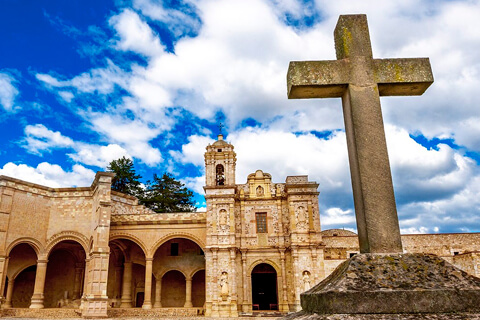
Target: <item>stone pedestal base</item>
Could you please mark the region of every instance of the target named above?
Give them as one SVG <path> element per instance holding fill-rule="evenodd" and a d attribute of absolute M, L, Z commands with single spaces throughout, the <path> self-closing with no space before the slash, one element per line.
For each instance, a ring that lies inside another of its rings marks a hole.
<path fill-rule="evenodd" d="M 436 256 L 423 254 L 358 254 L 340 265 L 331 275 L 311 289 L 301 295 L 301 302 L 304 313 L 317 314 L 371 314 L 460 313 L 480 313 L 480 279 L 470 275 Z"/>
<path fill-rule="evenodd" d="M 108 297 L 86 297 L 82 299 L 82 308 L 81 306 L 82 313 L 82 317 L 87 318 L 107 318 L 108 301 Z"/>

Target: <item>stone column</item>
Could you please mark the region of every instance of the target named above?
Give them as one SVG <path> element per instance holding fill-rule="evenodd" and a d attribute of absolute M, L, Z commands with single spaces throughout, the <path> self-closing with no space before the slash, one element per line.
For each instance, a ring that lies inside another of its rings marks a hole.
<path fill-rule="evenodd" d="M 30 308 L 35 309 L 39 309 L 44 308 L 44 287 L 46 276 L 47 266 L 48 260 L 38 260 L 37 263 L 36 275 L 35 279 L 34 292 L 32 297 L 31 302 Z"/>
<path fill-rule="evenodd" d="M 115 305 L 117 308 L 120 299 L 122 282 L 122 267 L 121 265 L 117 265 L 116 267 L 115 265 L 115 279 L 114 294 L 114 298 L 117 301 Z"/>
<path fill-rule="evenodd" d="M 81 291 L 82 283 L 81 284 L 82 278 L 82 274 L 84 269 L 84 265 L 82 264 L 76 264 L 75 271 L 74 284 L 73 299 L 79 299 L 81 295 Z"/>
<path fill-rule="evenodd" d="M 132 308 L 131 286 L 132 284 L 132 262 L 125 262 L 124 265 L 122 287 L 121 308 Z"/>
<path fill-rule="evenodd" d="M 9 279 L 7 289 L 6 295 L 6 299 L 4 305 L 1 307 L 7 309 L 9 308 L 12 308 L 12 299 L 14 284 L 15 280 L 13 279 Z"/>
<path fill-rule="evenodd" d="M 192 302 L 192 278 L 188 277 L 187 279 L 186 277 L 186 300 L 184 306 L 185 308 L 189 308 L 193 307 Z"/>
<path fill-rule="evenodd" d="M 281 262 L 282 280 L 282 294 L 283 300 L 280 306 L 281 306 L 281 310 L 279 311 L 283 311 L 285 312 L 289 311 L 288 305 L 287 286 L 287 275 L 285 265 L 285 250 L 283 249 L 281 250 L 280 251 Z"/>
<path fill-rule="evenodd" d="M 154 258 L 146 258 L 145 277 L 145 297 L 144 302 L 142 306 L 143 309 L 151 309 L 152 307 L 151 299 L 152 279 L 153 259 Z"/>
<path fill-rule="evenodd" d="M 162 307 L 161 302 L 161 287 L 162 278 L 156 278 L 155 284 L 156 283 L 155 297 L 154 308 L 160 308 Z"/>

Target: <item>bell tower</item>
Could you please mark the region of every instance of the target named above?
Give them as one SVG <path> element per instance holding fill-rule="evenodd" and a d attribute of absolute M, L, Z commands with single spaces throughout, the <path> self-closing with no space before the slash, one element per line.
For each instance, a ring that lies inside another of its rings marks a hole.
<path fill-rule="evenodd" d="M 236 284 L 238 273 L 236 259 L 237 254 L 236 241 L 237 227 L 239 220 L 238 213 L 236 217 L 235 204 L 236 190 L 235 177 L 236 153 L 233 151 L 234 147 L 223 139 L 223 135 L 219 133 L 217 141 L 206 147 L 205 160 L 205 166 L 206 184 L 204 188 L 206 204 L 206 245 L 205 249 L 206 269 L 206 288 L 205 317 L 238 317 L 237 303 L 238 299 Z"/>
<path fill-rule="evenodd" d="M 235 182 L 236 153 L 233 151 L 234 147 L 223 139 L 223 135 L 219 133 L 217 140 L 213 144 L 206 146 L 205 161 L 206 187 L 211 187 L 234 186 Z"/>

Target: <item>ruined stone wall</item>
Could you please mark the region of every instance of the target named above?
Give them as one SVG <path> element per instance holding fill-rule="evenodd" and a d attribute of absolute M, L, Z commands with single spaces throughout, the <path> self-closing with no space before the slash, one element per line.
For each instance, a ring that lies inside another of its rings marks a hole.
<path fill-rule="evenodd" d="M 480 252 L 476 251 L 476 252 L 465 253 L 456 255 L 453 258 L 453 264 L 458 267 L 467 272 L 478 277 L 480 277 Z"/>
<path fill-rule="evenodd" d="M 437 255 L 460 268 L 474 275 L 478 274 L 478 259 L 476 255 L 468 253 L 480 251 L 480 233 L 452 233 L 448 234 L 421 234 L 401 235 L 404 252 L 411 253 L 429 253 Z M 352 233 L 348 235 L 348 231 L 342 233 L 339 229 L 322 231 L 325 247 L 324 251 L 325 261 L 325 267 L 326 275 L 330 274 L 339 264 L 357 252 L 359 252 L 358 241 L 358 237 Z"/>

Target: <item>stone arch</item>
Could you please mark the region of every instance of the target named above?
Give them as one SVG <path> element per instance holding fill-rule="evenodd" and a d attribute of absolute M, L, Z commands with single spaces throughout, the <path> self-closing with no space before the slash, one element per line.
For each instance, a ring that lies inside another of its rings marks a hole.
<path fill-rule="evenodd" d="M 117 240 L 121 240 L 121 238 L 116 238 L 118 239 L 111 240 L 109 241 L 109 245 L 112 244 L 116 246 L 122 253 L 125 259 L 125 261 L 129 261 L 131 260 L 129 251 L 123 242 Z"/>
<path fill-rule="evenodd" d="M 248 274 L 251 274 L 254 268 L 258 265 L 263 263 L 271 265 L 275 270 L 277 274 L 277 275 L 281 275 L 281 269 L 276 262 L 275 262 L 270 259 L 258 259 L 256 260 L 250 264 L 250 266 L 248 269 Z"/>
<path fill-rule="evenodd" d="M 54 235 L 47 240 L 47 244 L 46 247 L 45 252 L 47 256 L 50 255 L 52 249 L 59 243 L 63 241 L 69 240 L 74 241 L 80 244 L 83 248 L 86 255 L 89 251 L 88 240 L 89 239 L 82 234 L 75 231 L 64 231 Z"/>
<path fill-rule="evenodd" d="M 170 268 L 166 269 L 160 273 L 161 277 L 160 275 L 159 279 L 163 278 L 163 276 L 167 273 L 171 271 L 177 271 L 181 273 L 185 276 L 186 279 L 187 277 L 187 276 L 184 271 L 177 268 Z"/>
<path fill-rule="evenodd" d="M 154 245 L 151 248 L 149 254 L 150 259 L 160 247 L 165 243 L 170 240 L 177 238 L 182 238 L 190 240 L 197 244 L 200 248 L 204 251 L 205 246 L 204 241 L 193 235 L 185 232 L 174 232 L 168 234 L 156 241 Z"/>
<path fill-rule="evenodd" d="M 204 270 L 202 271 L 206 271 L 206 268 L 205 267 L 202 267 L 195 269 L 189 274 L 190 278 L 194 278 L 192 277 L 198 272 Z"/>
<path fill-rule="evenodd" d="M 24 266 L 23 266 L 12 275 L 11 277 L 14 281 L 16 279 L 18 275 L 26 269 L 33 266 L 36 266 L 36 264 L 29 264 Z"/>
<path fill-rule="evenodd" d="M 15 246 L 16 246 L 23 243 L 30 245 L 35 252 L 37 256 L 37 258 L 46 252 L 45 248 L 41 243 L 41 242 L 36 239 L 29 237 L 23 237 L 15 240 L 10 243 L 7 248 L 6 252 L 7 256 L 8 256 Z"/>
<path fill-rule="evenodd" d="M 151 257 L 148 255 L 148 251 L 146 246 L 143 241 L 134 235 L 133 235 L 129 233 L 121 232 L 117 232 L 119 233 L 114 233 L 110 235 L 110 237 L 109 241 L 124 239 L 129 240 L 138 245 L 144 254 L 146 259 Z"/>

